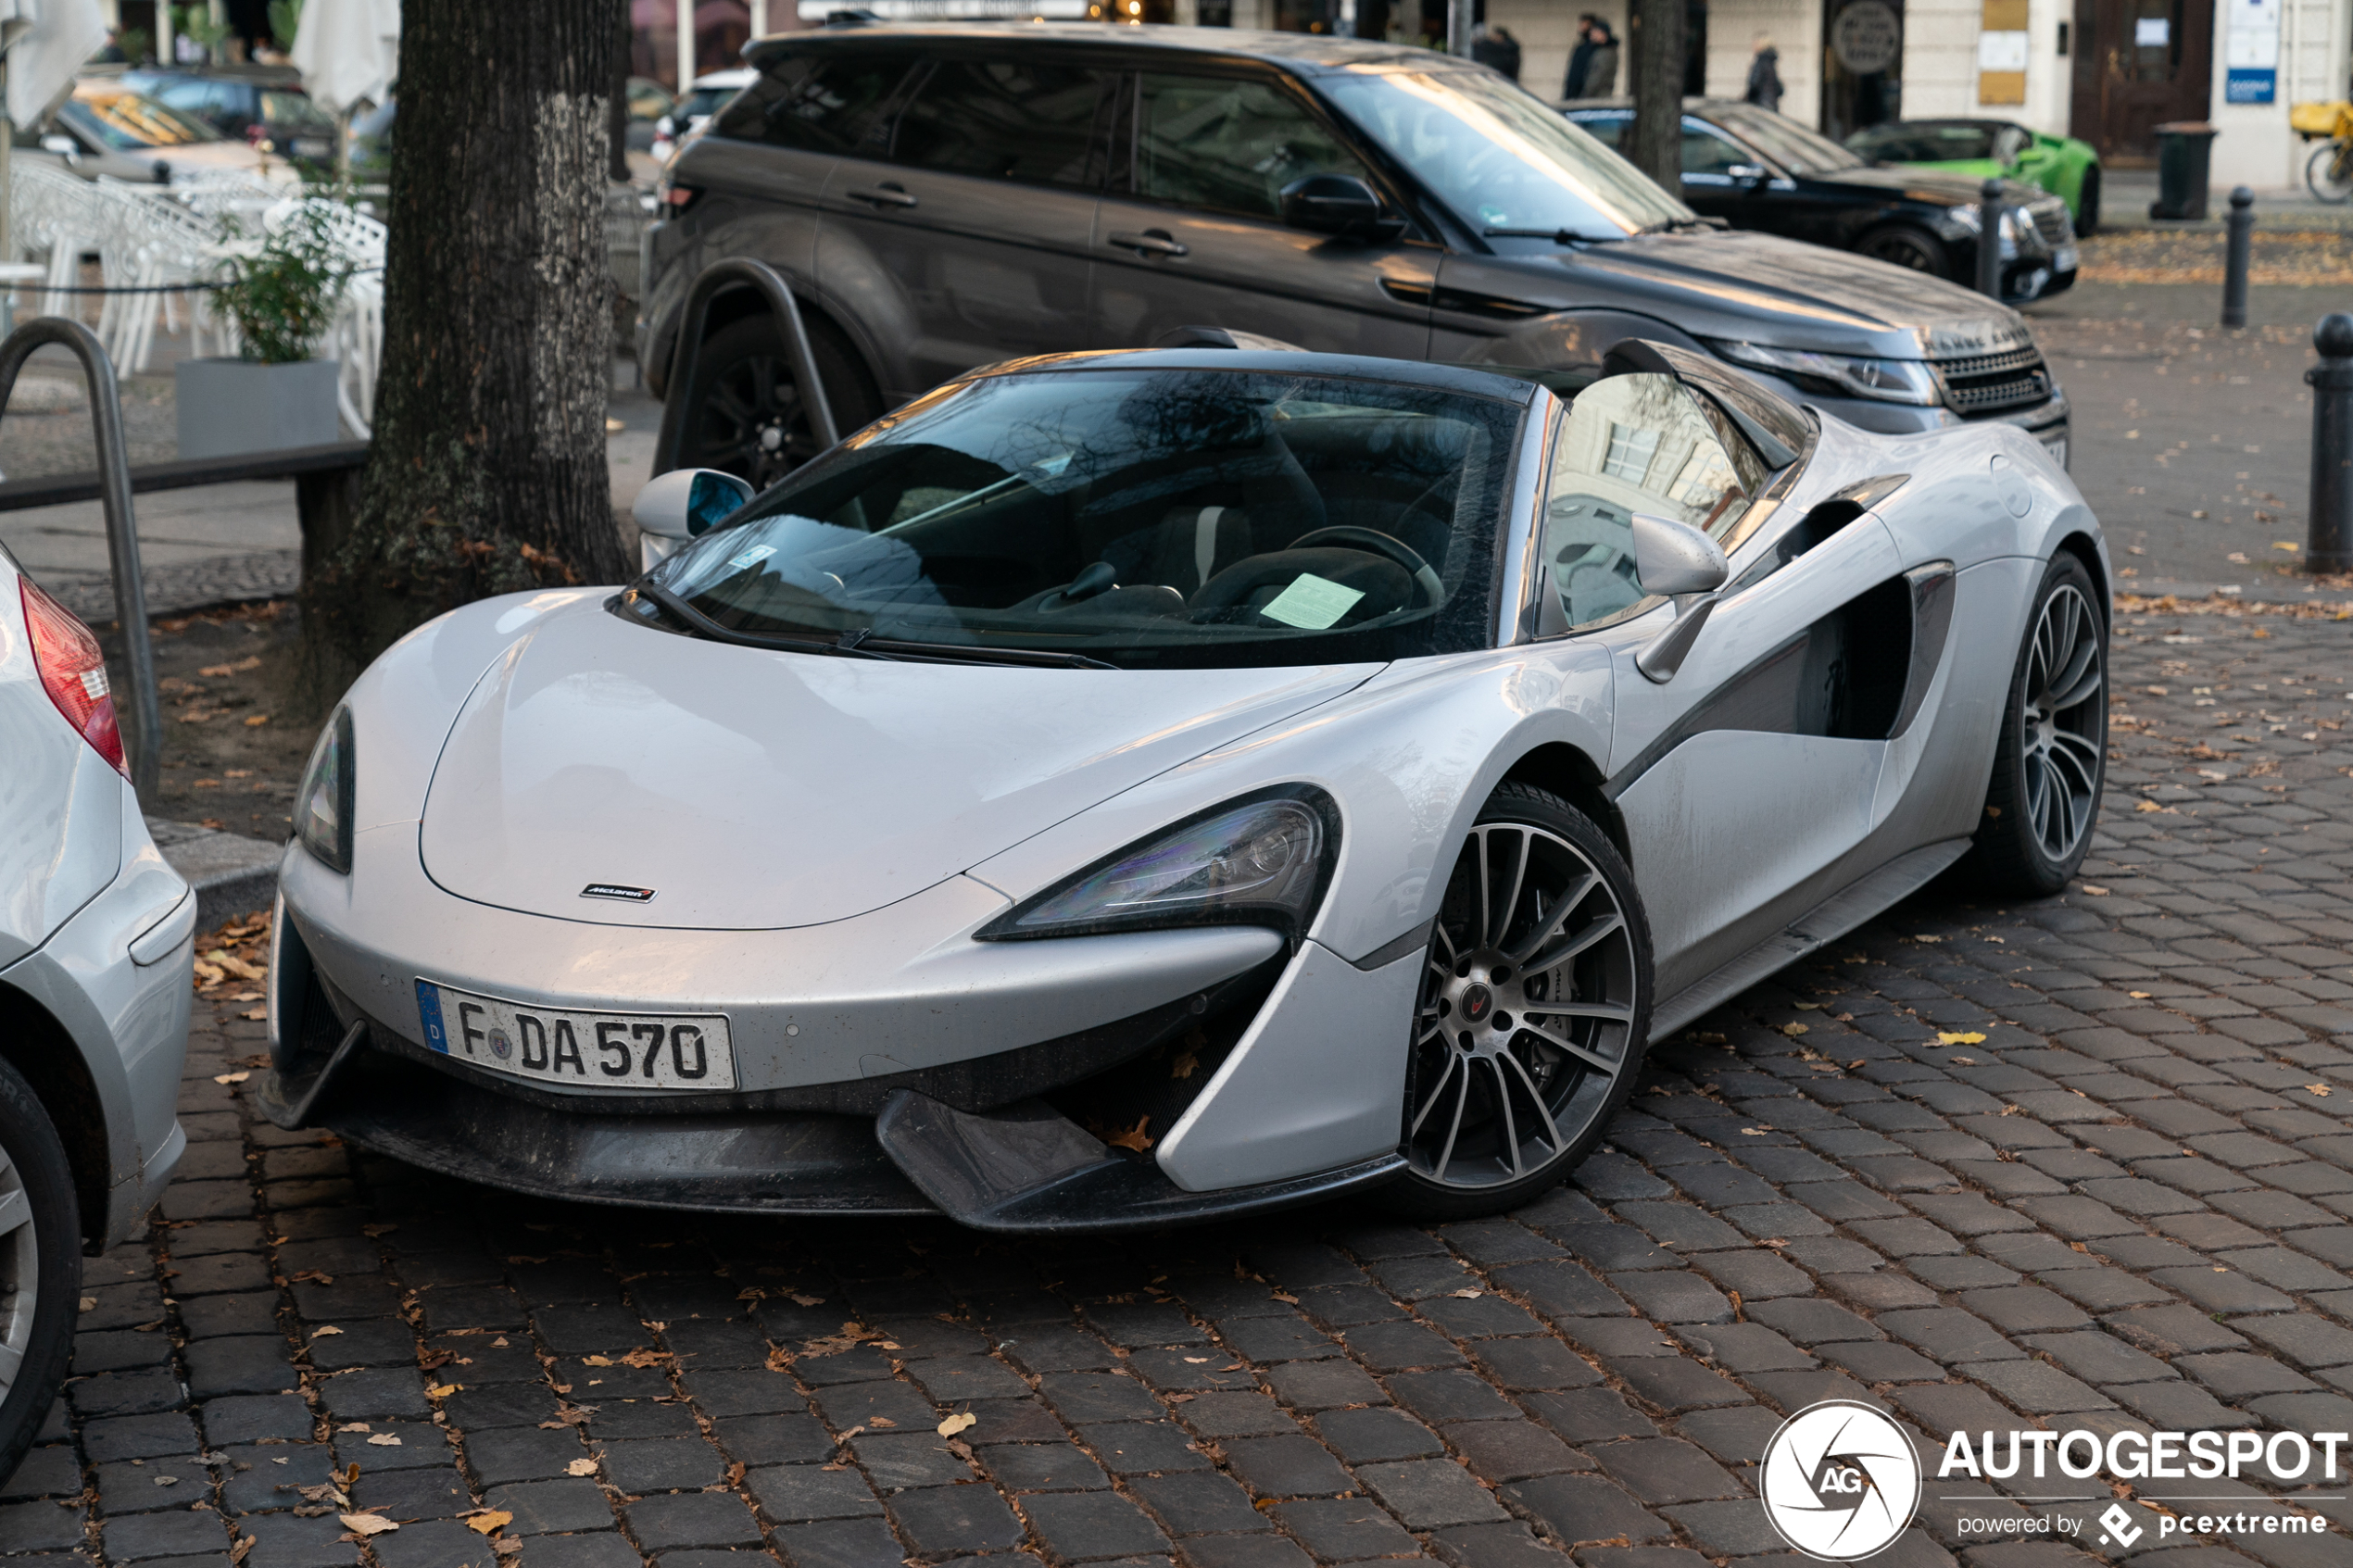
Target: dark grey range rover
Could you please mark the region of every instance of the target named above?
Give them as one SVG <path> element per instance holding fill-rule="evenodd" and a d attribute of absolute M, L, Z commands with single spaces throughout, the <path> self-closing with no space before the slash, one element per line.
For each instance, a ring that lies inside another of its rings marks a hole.
<path fill-rule="evenodd" d="M 2066 458 L 2069 406 L 2019 315 L 1956 285 L 1874 260 L 1709 223 L 1537 99 L 1489 69 L 1415 48 L 1313 35 L 1101 25 L 839 26 L 749 46 L 759 75 L 668 167 L 661 192 L 666 216 L 648 234 L 640 354 L 659 393 L 690 282 L 713 259 L 748 255 L 775 266 L 805 301 L 823 378 L 845 432 L 970 367 L 1028 354 L 1147 345 L 1186 327 L 1215 326 L 1330 352 L 1554 368 L 1592 362 L 1627 336 L 1668 341 L 1717 355 L 1792 397 L 1869 429 L 1900 433 L 1986 419 L 2020 423 Z M 681 458 L 766 483 L 809 454 L 775 332 L 748 290 L 717 301 L 697 375 L 701 417 Z"/>

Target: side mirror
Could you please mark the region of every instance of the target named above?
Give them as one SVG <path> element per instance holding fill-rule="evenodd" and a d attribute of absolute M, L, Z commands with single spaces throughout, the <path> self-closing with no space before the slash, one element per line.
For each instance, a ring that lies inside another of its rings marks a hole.
<path fill-rule="evenodd" d="M 80 144 L 71 136 L 57 133 L 52 133 L 41 137 L 40 144 L 42 150 L 61 156 L 70 160 L 78 160 L 81 155 Z"/>
<path fill-rule="evenodd" d="M 750 485 L 737 477 L 713 469 L 675 470 L 654 478 L 636 495 L 632 515 L 643 532 L 673 541 L 698 536 L 749 501 L 754 493 Z"/>
<path fill-rule="evenodd" d="M 1636 654 L 1635 662 L 1642 675 L 1661 684 L 1674 677 L 1718 602 L 1714 596 L 1730 576 L 1729 560 L 1722 549 L 1702 531 L 1676 520 L 1638 511 L 1629 521 L 1638 575 L 1645 593 L 1667 595 L 1674 600 L 1677 617 L 1664 633 Z"/>
<path fill-rule="evenodd" d="M 1385 217 L 1382 200 L 1367 182 L 1357 177 L 1329 173 L 1307 175 L 1284 187 L 1280 194 L 1280 212 L 1286 225 L 1310 232 L 1341 235 L 1386 232 L 1393 233 L 1403 229 L 1403 220 Z"/>
<path fill-rule="evenodd" d="M 1737 164 L 1729 167 L 1726 170 L 1728 177 L 1739 183 L 1754 185 L 1764 182 L 1767 178 L 1767 171 L 1763 167 L 1754 164 Z"/>

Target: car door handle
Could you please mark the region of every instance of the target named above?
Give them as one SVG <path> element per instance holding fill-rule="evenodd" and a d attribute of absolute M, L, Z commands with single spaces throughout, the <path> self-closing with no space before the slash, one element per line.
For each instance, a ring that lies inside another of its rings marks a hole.
<path fill-rule="evenodd" d="M 885 207 L 912 208 L 919 205 L 917 197 L 909 194 L 896 182 L 885 182 L 873 190 L 854 191 L 848 193 L 851 198 L 865 202 L 879 209 Z"/>
<path fill-rule="evenodd" d="M 1176 241 L 1164 231 L 1155 229 L 1138 233 L 1112 233 L 1107 242 L 1114 246 L 1133 250 L 1140 256 L 1157 255 L 1180 258 L 1189 254 L 1188 246 Z"/>

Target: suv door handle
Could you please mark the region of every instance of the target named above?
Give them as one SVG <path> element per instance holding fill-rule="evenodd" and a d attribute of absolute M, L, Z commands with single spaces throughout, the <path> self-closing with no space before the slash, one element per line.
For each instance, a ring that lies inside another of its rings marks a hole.
<path fill-rule="evenodd" d="M 1114 246 L 1133 250 L 1140 256 L 1157 255 L 1179 258 L 1189 254 L 1188 246 L 1176 241 L 1164 230 L 1153 229 L 1139 233 L 1112 233 L 1107 242 Z"/>
<path fill-rule="evenodd" d="M 909 194 L 897 182 L 885 182 L 874 190 L 847 192 L 850 198 L 869 203 L 878 209 L 885 207 L 912 208 L 919 205 L 916 197 Z"/>

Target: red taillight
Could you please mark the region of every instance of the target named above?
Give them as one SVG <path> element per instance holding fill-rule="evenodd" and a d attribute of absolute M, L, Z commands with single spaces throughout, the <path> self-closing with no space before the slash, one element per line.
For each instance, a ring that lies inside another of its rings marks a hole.
<path fill-rule="evenodd" d="M 673 215 L 685 212 L 702 194 L 702 187 L 673 183 L 667 186 L 662 194 L 662 200 L 671 209 Z"/>
<path fill-rule="evenodd" d="M 88 626 L 28 579 L 19 579 L 22 601 L 36 667 L 48 696 L 70 723 L 117 771 L 128 776 L 125 755 L 99 644 Z"/>

